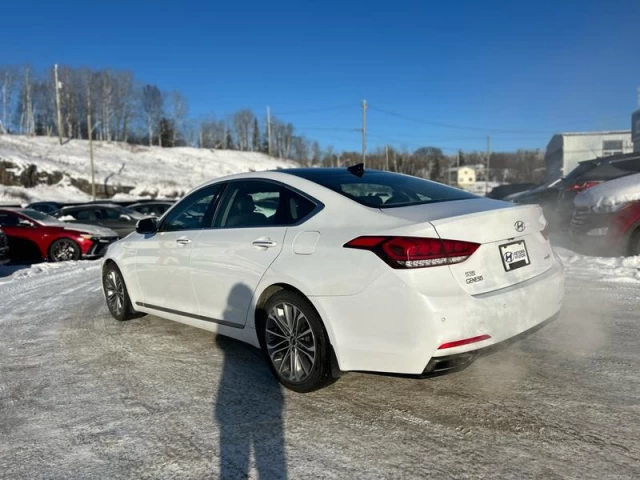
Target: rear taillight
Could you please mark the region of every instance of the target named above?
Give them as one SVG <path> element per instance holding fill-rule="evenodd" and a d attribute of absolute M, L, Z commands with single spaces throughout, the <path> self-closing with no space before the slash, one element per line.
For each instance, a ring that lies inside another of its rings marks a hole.
<path fill-rule="evenodd" d="M 595 186 L 601 183 L 600 181 L 589 181 L 579 184 L 575 184 L 570 186 L 566 188 L 566 191 L 572 192 L 576 192 L 577 193 Z"/>
<path fill-rule="evenodd" d="M 401 237 L 363 236 L 354 239 L 344 245 L 345 248 L 361 249 L 372 251 L 393 268 L 403 269 L 408 268 L 420 268 L 455 264 L 463 262 L 477 250 L 480 245 L 476 243 L 462 241 L 433 238 Z"/>

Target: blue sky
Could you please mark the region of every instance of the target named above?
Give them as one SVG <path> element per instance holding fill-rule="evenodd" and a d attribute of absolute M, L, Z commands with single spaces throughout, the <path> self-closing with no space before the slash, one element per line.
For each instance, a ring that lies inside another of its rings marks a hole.
<path fill-rule="evenodd" d="M 386 143 L 413 148 L 423 145 L 441 146 L 449 153 L 457 148 L 484 149 L 486 133 L 491 133 L 493 150 L 545 147 L 554 130 L 628 129 L 636 101 L 636 89 L 640 84 L 640 4 L 639 0 L 587 1 L 355 1 L 247 1 L 239 2 L 141 0 L 8 2 L 3 5 L 0 64 L 29 62 L 40 69 L 54 64 L 132 69 L 138 78 L 158 85 L 164 90 L 180 90 L 188 97 L 193 116 L 215 114 L 219 117 L 246 106 L 261 114 L 268 104 L 275 115 L 293 122 L 311 137 L 340 148 L 360 149 L 360 133 L 333 129 L 360 128 L 360 101 L 366 98 L 371 108 L 368 113 L 369 145 L 376 146 Z M 419 120 L 474 128 L 447 128 L 392 116 L 380 110 Z M 495 130 L 509 130 L 519 133 L 501 133 Z"/>

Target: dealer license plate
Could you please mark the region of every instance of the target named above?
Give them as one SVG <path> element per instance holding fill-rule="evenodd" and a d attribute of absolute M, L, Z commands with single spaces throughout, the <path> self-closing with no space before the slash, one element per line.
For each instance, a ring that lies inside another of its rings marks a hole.
<path fill-rule="evenodd" d="M 530 261 L 524 239 L 499 246 L 501 257 L 506 272 L 510 271 L 529 265 Z"/>

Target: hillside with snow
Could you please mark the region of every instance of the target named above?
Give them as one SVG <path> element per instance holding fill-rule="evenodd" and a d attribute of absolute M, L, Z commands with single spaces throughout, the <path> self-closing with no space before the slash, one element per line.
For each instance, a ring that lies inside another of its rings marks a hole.
<path fill-rule="evenodd" d="M 105 180 L 111 189 L 127 192 L 127 196 L 138 197 L 148 196 L 175 197 L 208 180 L 230 174 L 299 166 L 296 162 L 270 157 L 264 153 L 201 149 L 186 147 L 170 148 L 152 147 L 93 141 L 96 189 L 99 195 L 103 195 Z M 0 164 L 3 169 L 0 183 L 15 185 L 0 185 L 0 202 L 26 203 L 39 200 L 82 201 L 89 199 L 87 184 L 91 177 L 88 141 L 73 139 L 61 146 L 55 137 L 35 137 L 0 135 Z M 31 177 L 38 177 L 38 182 L 30 188 L 15 184 L 27 174 Z"/>

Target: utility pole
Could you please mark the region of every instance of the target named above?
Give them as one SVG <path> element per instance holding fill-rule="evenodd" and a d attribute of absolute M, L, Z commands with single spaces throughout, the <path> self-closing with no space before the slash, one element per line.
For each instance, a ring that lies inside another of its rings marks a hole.
<path fill-rule="evenodd" d="M 367 101 L 363 99 L 362 104 L 362 162 L 364 167 L 366 167 L 366 119 Z"/>
<path fill-rule="evenodd" d="M 271 156 L 272 152 L 272 145 L 271 126 L 270 107 L 268 106 L 266 107 L 267 117 L 267 124 L 268 144 L 268 155 Z"/>
<path fill-rule="evenodd" d="M 93 143 L 92 139 L 93 135 L 93 129 L 91 115 L 91 94 L 90 83 L 88 80 L 87 85 L 87 125 L 89 141 L 90 159 L 91 180 L 91 184 L 92 198 L 95 202 L 96 198 L 95 175 L 94 166 Z"/>
<path fill-rule="evenodd" d="M 60 146 L 63 142 L 62 137 L 62 119 L 61 115 L 60 92 L 60 83 L 58 77 L 58 65 L 54 63 L 54 72 L 55 90 L 56 96 L 57 118 L 58 134 Z"/>
<path fill-rule="evenodd" d="M 488 192 L 488 186 L 490 167 L 490 157 L 491 153 L 490 144 L 490 136 L 487 136 L 486 139 L 487 143 L 486 160 L 486 165 L 485 186 L 485 196 Z"/>
<path fill-rule="evenodd" d="M 385 145 L 385 171 L 388 171 L 389 169 L 389 152 L 388 145 Z"/>

